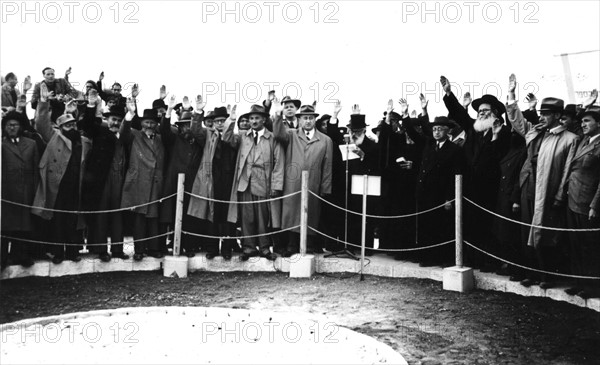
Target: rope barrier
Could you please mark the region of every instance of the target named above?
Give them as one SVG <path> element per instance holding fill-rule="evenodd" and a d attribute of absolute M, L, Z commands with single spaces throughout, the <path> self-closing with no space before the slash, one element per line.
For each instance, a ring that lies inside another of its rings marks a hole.
<path fill-rule="evenodd" d="M 253 235 L 239 236 L 217 236 L 207 235 L 195 233 L 184 231 L 182 229 L 182 234 L 186 234 L 191 236 L 204 237 L 202 238 L 224 239 L 237 239 L 252 238 L 266 236 L 278 233 L 292 230 L 300 227 L 300 225 L 296 225 L 298 226 L 291 227 L 277 231 L 268 232 L 260 234 Z"/>
<path fill-rule="evenodd" d="M 451 203 L 455 201 L 453 198 L 451 201 L 429 209 L 409 214 L 393 216 L 383 216 L 366 214 L 366 217 L 374 218 L 391 219 L 406 218 L 423 214 L 433 211 L 445 206 L 447 203 Z M 316 194 L 311 191 L 308 192 L 320 200 L 334 207 L 347 212 L 360 216 L 362 216 L 363 213 L 350 210 L 336 205 L 330 202 Z"/>
<path fill-rule="evenodd" d="M 415 251 L 438 247 L 441 246 L 446 245 L 455 241 L 454 239 L 448 241 L 428 246 L 422 247 L 403 249 L 376 249 L 367 247 L 367 249 L 377 251 L 396 252 L 400 252 Z M 359 248 L 362 248 L 362 246 L 343 241 L 328 235 L 313 228 L 309 226 L 308 228 L 319 234 L 335 241 Z"/>
<path fill-rule="evenodd" d="M 299 191 L 286 195 L 279 197 L 272 198 L 268 199 L 252 201 L 232 201 L 220 200 L 203 196 L 197 195 L 186 191 L 185 194 L 196 198 L 214 202 L 232 204 L 254 204 L 268 202 L 275 201 L 290 197 L 301 193 L 301 191 Z"/>
<path fill-rule="evenodd" d="M 469 199 L 465 197 L 464 199 L 468 202 L 481 209 L 493 215 L 511 222 L 525 226 L 541 229 L 557 231 L 576 232 L 596 232 L 600 231 L 600 228 L 590 229 L 576 229 L 562 228 L 552 227 L 540 226 L 526 223 L 512 219 L 496 213 L 485 208 L 477 204 Z"/>
<path fill-rule="evenodd" d="M 122 208 L 108 210 L 88 211 L 76 211 L 64 210 L 48 208 L 32 206 L 3 199 L 0 201 L 14 205 L 23 207 L 28 208 L 61 213 L 84 214 L 94 214 L 109 213 L 123 211 L 134 210 L 137 208 L 157 203 L 161 203 L 165 200 L 169 199 L 177 195 L 177 193 L 172 194 L 164 197 L 154 201 L 134 206 Z"/>
<path fill-rule="evenodd" d="M 3 235 L 0 235 L 0 237 L 12 240 L 27 242 L 32 243 L 38 243 L 47 245 L 62 246 L 102 246 L 123 244 L 127 243 L 126 241 L 118 242 L 93 243 L 61 243 L 41 241 L 25 239 Z M 134 243 L 153 239 L 172 234 L 175 231 L 170 231 L 158 235 L 144 238 L 131 241 Z"/>
<path fill-rule="evenodd" d="M 581 279 L 585 279 L 600 280 L 600 277 L 596 277 L 576 275 L 567 274 L 547 271 L 532 268 L 517 264 L 501 258 L 485 251 L 479 248 L 465 240 L 464 243 L 473 248 L 491 257 L 503 262 L 520 268 L 537 272 L 547 274 L 565 277 Z"/>

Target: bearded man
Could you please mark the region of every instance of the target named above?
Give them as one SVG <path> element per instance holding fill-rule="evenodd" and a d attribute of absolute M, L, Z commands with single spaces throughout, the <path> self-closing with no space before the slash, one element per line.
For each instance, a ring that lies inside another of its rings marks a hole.
<path fill-rule="evenodd" d="M 502 116 L 506 110 L 503 104 L 493 95 L 485 95 L 472 102 L 471 106 L 477 113 L 477 119 L 470 118 L 467 110 L 459 102 L 451 90 L 450 83 L 446 77 L 442 76 L 440 80 L 445 94 L 443 99 L 449 113 L 449 118 L 457 122 L 466 133 L 466 140 L 463 146 L 466 164 L 464 171 L 464 195 L 479 205 L 492 211 L 496 211 L 496 199 L 501 176 L 500 162 L 509 149 L 510 143 L 510 128 L 505 125 Z M 494 250 L 492 243 L 494 241 L 491 229 L 493 220 L 491 215 L 483 213 L 478 208 L 467 205 L 465 223 L 467 240 L 487 251 Z M 487 271 L 495 271 L 500 267 L 499 263 L 491 261 L 486 256 L 482 256 L 472 251 L 467 251 L 469 261 Z"/>

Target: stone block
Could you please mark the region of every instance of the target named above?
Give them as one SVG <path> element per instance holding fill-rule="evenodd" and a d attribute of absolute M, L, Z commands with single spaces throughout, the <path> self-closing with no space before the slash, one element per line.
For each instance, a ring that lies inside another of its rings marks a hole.
<path fill-rule="evenodd" d="M 310 278 L 315 273 L 316 267 L 316 261 L 314 255 L 301 255 L 293 255 L 290 261 L 290 278 Z"/>
<path fill-rule="evenodd" d="M 186 278 L 188 273 L 188 257 L 184 256 L 165 256 L 163 263 L 163 276 L 167 277 L 171 277 Z"/>
<path fill-rule="evenodd" d="M 545 296 L 554 300 L 567 302 L 581 307 L 586 307 L 586 300 L 578 296 L 570 295 L 565 292 L 566 287 L 558 287 L 545 290 Z"/>
<path fill-rule="evenodd" d="M 90 273 L 94 273 L 94 260 L 88 259 L 83 259 L 77 263 L 72 261 L 66 260 L 59 264 L 55 264 L 51 263 L 50 268 L 49 277 L 56 277 L 70 275 L 77 275 Z"/>
<path fill-rule="evenodd" d="M 474 286 L 473 269 L 466 267 L 462 267 L 452 266 L 454 267 L 443 268 L 443 290 L 455 291 L 463 293 L 466 293 L 472 290 Z"/>
<path fill-rule="evenodd" d="M 114 258 L 110 260 L 112 261 L 107 262 L 103 262 L 97 258 L 94 262 L 94 272 L 98 272 L 100 273 L 104 272 L 125 271 L 133 271 L 133 259 L 130 257 L 129 259 L 125 260 L 118 258 Z"/>
<path fill-rule="evenodd" d="M 47 261 L 36 261 L 34 265 L 28 268 L 23 267 L 20 265 L 12 265 L 7 267 L 0 275 L 0 280 L 7 279 L 19 278 L 31 276 L 49 276 L 51 263 Z"/>

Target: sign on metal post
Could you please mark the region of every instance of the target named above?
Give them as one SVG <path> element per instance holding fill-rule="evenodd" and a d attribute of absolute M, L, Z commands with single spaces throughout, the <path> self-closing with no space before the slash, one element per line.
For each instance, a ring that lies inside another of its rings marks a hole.
<path fill-rule="evenodd" d="M 367 209 L 367 198 L 369 195 L 374 196 L 380 196 L 381 192 L 381 176 L 356 175 L 352 175 L 351 193 L 355 195 L 362 195 L 363 197 L 362 223 L 361 246 L 361 265 L 360 274 L 361 272 L 360 280 L 363 281 L 364 279 L 363 271 L 364 267 L 364 261 L 366 246 L 366 231 Z"/>

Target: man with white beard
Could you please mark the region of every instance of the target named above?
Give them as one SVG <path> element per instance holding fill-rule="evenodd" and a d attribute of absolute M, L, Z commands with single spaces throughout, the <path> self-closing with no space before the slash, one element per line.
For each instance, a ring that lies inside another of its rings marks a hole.
<path fill-rule="evenodd" d="M 510 128 L 505 125 L 502 116 L 505 112 L 505 107 L 494 95 L 485 95 L 473 101 L 471 105 L 477 113 L 477 120 L 469 116 L 468 110 L 463 107 L 451 90 L 450 83 L 446 77 L 441 76 L 440 80 L 445 94 L 443 100 L 449 112 L 448 117 L 457 122 L 465 132 L 466 140 L 463 146 L 466 164 L 464 171 L 464 195 L 479 205 L 492 211 L 496 211 L 496 200 L 499 183 L 501 178 L 500 161 L 508 151 L 510 140 Z M 488 252 L 498 251 L 493 246 L 494 239 L 491 231 L 492 223 L 492 215 L 484 214 L 477 208 L 467 204 L 465 224 L 465 236 L 470 242 Z M 487 257 L 468 250 L 467 259 L 471 265 L 481 267 L 482 271 L 493 271 L 500 268 L 500 263 L 491 261 Z"/>

